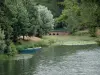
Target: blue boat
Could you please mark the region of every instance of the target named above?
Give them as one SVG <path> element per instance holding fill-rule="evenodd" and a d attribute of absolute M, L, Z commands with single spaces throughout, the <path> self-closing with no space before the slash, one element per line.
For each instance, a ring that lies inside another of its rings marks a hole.
<path fill-rule="evenodd" d="M 31 54 L 36 52 L 37 51 L 41 50 L 41 47 L 38 47 L 34 48 L 29 48 L 22 50 L 19 51 L 20 54 Z"/>

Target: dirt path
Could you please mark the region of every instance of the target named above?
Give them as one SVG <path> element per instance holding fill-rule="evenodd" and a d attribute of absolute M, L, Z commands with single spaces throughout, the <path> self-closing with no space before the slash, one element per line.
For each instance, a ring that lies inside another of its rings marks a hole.
<path fill-rule="evenodd" d="M 29 36 L 25 36 L 25 40 L 33 41 L 37 41 L 36 42 L 41 40 L 42 39 L 34 36 L 30 37 Z M 22 39 L 24 37 L 22 36 L 19 38 Z"/>

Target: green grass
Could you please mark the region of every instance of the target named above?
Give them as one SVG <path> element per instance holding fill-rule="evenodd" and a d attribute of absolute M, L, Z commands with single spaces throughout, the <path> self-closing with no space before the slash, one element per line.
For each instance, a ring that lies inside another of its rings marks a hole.
<path fill-rule="evenodd" d="M 98 38 L 96 37 L 91 37 L 88 35 L 86 36 L 85 34 L 84 36 L 80 35 L 81 36 L 77 35 L 70 35 L 66 36 L 44 36 L 41 41 L 37 42 L 29 41 L 21 41 L 20 44 L 16 45 L 17 50 L 23 50 L 27 48 L 41 47 L 47 47 L 53 45 L 80 45 L 93 44 L 97 44 L 97 42 L 96 42 L 99 37 Z"/>
<path fill-rule="evenodd" d="M 9 56 L 5 54 L 0 54 L 0 60 L 5 60 L 9 59 Z"/>
<path fill-rule="evenodd" d="M 98 38 L 95 38 L 87 36 L 74 36 L 70 35 L 68 36 L 44 36 L 44 38 L 49 39 L 51 39 L 56 41 L 55 45 L 78 45 L 91 44 L 96 44 L 96 39 Z M 94 41 L 94 39 L 95 39 L 95 40 Z"/>
<path fill-rule="evenodd" d="M 73 35 L 78 36 L 90 36 L 89 31 L 87 30 L 81 30 L 83 31 L 78 31 L 73 34 Z"/>

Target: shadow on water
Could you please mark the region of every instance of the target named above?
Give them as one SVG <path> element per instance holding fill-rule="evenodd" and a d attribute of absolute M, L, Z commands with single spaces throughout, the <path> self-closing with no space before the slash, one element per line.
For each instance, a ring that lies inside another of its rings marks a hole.
<path fill-rule="evenodd" d="M 76 54 L 79 52 L 81 52 L 94 51 L 96 49 L 100 50 L 100 48 L 96 45 L 82 45 L 78 46 L 74 45 L 76 46 L 72 45 L 74 46 L 55 46 L 47 48 L 44 48 L 40 51 L 34 54 L 33 53 L 33 57 L 29 59 L 15 60 L 7 60 L 1 61 L 0 59 L 0 75 L 56 75 L 54 74 L 61 75 L 66 75 L 66 72 L 67 74 L 68 75 L 74 75 L 74 74 L 67 73 L 66 68 L 67 69 L 69 69 L 65 67 L 68 67 L 68 63 L 70 65 L 69 63 L 70 61 L 73 64 L 75 64 L 76 61 L 77 61 L 81 62 L 80 61 L 78 58 L 77 60 L 72 60 L 75 58 L 76 59 L 76 57 L 79 57 L 80 57 L 80 56 Z M 78 73 L 76 72 L 75 71 L 75 75 L 79 75 L 79 74 L 81 75 L 78 71 Z M 63 72 L 59 72 L 61 66 L 62 70 L 63 68 Z M 69 57 L 72 56 L 71 59 L 69 61 Z M 70 71 L 73 69 L 70 67 L 69 70 Z M 74 58 L 73 55 L 75 55 L 77 56 L 75 57 Z M 71 61 L 74 61 L 74 63 L 73 63 Z M 88 74 L 83 74 L 86 75 Z M 82 55 L 81 58 L 82 57 L 83 57 Z M 64 70 L 65 68 L 65 72 Z M 61 64 L 62 63 L 64 64 Z M 100 67 L 100 64 L 99 65 Z"/>

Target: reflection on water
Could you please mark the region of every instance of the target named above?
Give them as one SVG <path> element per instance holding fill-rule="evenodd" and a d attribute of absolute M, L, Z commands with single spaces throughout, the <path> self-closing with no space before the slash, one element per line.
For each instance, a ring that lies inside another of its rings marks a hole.
<path fill-rule="evenodd" d="M 1 61 L 0 59 L 0 75 L 100 75 L 100 48 L 94 45 L 88 45 L 84 46 L 59 46 L 47 48 L 44 48 L 44 49 L 40 51 L 35 54 L 34 55 L 32 58 L 28 59 L 15 60 L 11 60 Z"/>

